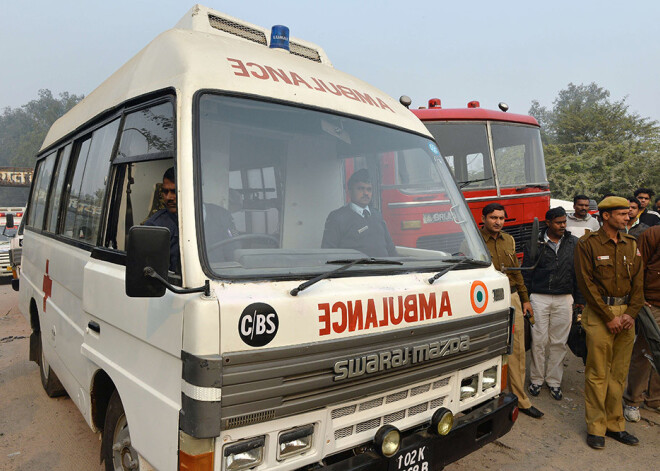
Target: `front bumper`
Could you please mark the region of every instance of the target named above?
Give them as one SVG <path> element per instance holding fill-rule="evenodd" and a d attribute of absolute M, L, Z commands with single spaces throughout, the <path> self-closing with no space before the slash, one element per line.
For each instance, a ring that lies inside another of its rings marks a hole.
<path fill-rule="evenodd" d="M 402 433 L 402 437 L 400 450 L 393 457 L 388 459 L 373 451 L 362 453 L 324 467 L 323 471 L 407 471 L 418 470 L 439 471 L 447 465 L 463 457 L 508 433 L 513 425 L 512 412 L 519 402 L 514 394 L 502 394 L 473 410 L 469 413 L 456 419 L 452 430 L 447 436 L 438 436 L 425 430 Z"/>

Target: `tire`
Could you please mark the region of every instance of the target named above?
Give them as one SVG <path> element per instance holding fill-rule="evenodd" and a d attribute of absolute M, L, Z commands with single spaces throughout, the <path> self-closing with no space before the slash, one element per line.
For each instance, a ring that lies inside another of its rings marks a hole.
<path fill-rule="evenodd" d="M 52 398 L 65 395 L 66 391 L 60 382 L 55 373 L 51 368 L 44 354 L 43 347 L 43 338 L 40 331 L 39 333 L 38 352 L 38 362 L 40 369 L 40 377 L 42 385 L 47 395 Z"/>
<path fill-rule="evenodd" d="M 115 390 L 110 398 L 106 414 L 102 436 L 101 453 L 101 458 L 105 465 L 106 471 L 118 471 L 139 470 L 138 454 L 132 446 L 128 425 L 122 403 L 117 390 Z"/>

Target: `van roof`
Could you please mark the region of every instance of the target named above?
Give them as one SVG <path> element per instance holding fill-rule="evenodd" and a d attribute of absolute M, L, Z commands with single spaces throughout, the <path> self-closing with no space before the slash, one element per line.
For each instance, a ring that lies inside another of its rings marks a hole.
<path fill-rule="evenodd" d="M 324 51 L 314 44 L 291 37 L 291 52 L 270 49 L 266 43 L 271 39 L 267 30 L 196 4 L 173 28 L 159 35 L 66 114 L 55 122 L 47 134 L 41 149 L 45 150 L 104 111 L 108 111 L 131 99 L 159 90 L 170 88 L 175 89 L 179 100 L 191 100 L 196 90 L 207 89 L 265 97 L 350 114 L 408 129 L 429 136 L 425 128 L 409 110 L 381 91 L 358 79 L 333 68 Z"/>

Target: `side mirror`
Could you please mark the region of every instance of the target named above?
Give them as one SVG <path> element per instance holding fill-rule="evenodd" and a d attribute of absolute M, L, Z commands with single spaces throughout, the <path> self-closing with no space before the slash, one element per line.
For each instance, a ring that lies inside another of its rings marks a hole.
<path fill-rule="evenodd" d="M 538 246 L 537 242 L 539 238 L 539 221 L 537 217 L 534 217 L 530 235 L 530 254 L 531 260 L 536 260 L 538 252 Z"/>
<path fill-rule="evenodd" d="M 126 295 L 130 297 L 164 297 L 166 287 L 155 278 L 145 274 L 145 269 L 149 268 L 166 280 L 170 258 L 170 232 L 168 228 L 149 226 L 134 226 L 128 231 L 127 246 L 125 289 Z"/>
<path fill-rule="evenodd" d="M 7 213 L 5 217 L 6 217 L 6 226 L 4 226 L 8 229 L 13 229 L 15 226 L 14 218 L 14 214 L 12 213 Z"/>

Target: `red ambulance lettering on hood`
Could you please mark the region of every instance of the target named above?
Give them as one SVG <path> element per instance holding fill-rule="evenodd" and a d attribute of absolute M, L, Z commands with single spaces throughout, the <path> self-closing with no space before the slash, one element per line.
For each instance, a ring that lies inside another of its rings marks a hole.
<path fill-rule="evenodd" d="M 448 292 L 442 291 L 439 306 L 435 293 L 423 294 L 413 294 L 405 296 L 385 297 L 377 303 L 375 299 L 342 301 L 318 304 L 320 325 L 319 332 L 321 336 L 328 335 L 334 332 L 338 334 L 362 330 L 366 330 L 404 323 L 409 324 L 437 318 L 444 315 L 451 316 L 452 312 Z"/>
<path fill-rule="evenodd" d="M 244 62 L 238 59 L 231 58 L 227 58 L 233 71 L 234 75 L 241 77 L 251 77 L 263 80 L 271 80 L 275 82 L 283 82 L 289 85 L 298 86 L 304 86 L 312 90 L 344 97 L 356 101 L 385 110 L 394 111 L 385 101 L 378 97 L 373 98 L 367 93 L 362 93 L 346 86 L 329 82 L 327 84 L 322 80 L 311 76 L 307 80 L 297 73 L 292 71 L 285 71 L 282 69 L 276 69 L 271 66 L 258 64 L 253 62 Z"/>

